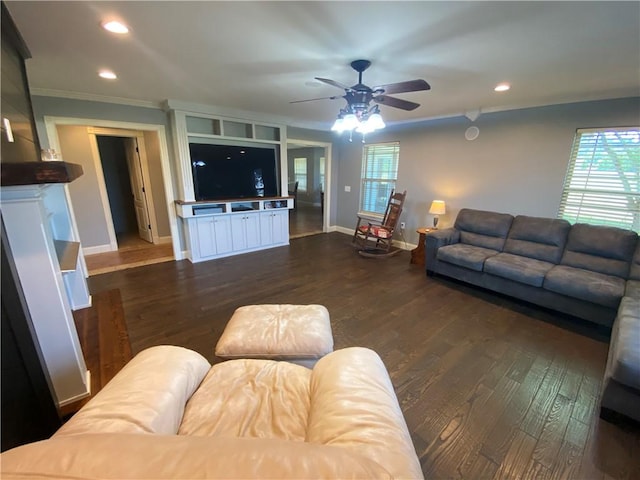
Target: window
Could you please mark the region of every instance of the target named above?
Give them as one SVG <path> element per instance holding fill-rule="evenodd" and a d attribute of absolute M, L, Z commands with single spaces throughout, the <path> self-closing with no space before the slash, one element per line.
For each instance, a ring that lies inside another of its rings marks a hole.
<path fill-rule="evenodd" d="M 383 215 L 385 211 L 389 198 L 396 185 L 397 175 L 399 160 L 399 142 L 390 143 L 366 145 L 363 150 L 362 179 L 360 205 L 360 212 L 366 214 Z"/>
<path fill-rule="evenodd" d="M 307 187 L 307 158 L 294 158 L 294 177 L 296 182 L 298 182 L 298 190 L 306 193 Z"/>
<path fill-rule="evenodd" d="M 325 184 L 325 157 L 320 157 L 319 160 L 319 183 L 320 191 L 324 192 Z"/>
<path fill-rule="evenodd" d="M 558 216 L 572 223 L 587 223 L 611 226 L 640 231 L 640 126 L 631 128 L 579 129 L 576 133 L 564 185 Z"/>

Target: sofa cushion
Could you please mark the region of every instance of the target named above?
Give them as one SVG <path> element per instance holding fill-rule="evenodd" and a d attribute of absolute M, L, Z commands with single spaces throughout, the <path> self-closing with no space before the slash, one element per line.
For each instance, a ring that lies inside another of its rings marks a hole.
<path fill-rule="evenodd" d="M 630 263 L 636 248 L 638 235 L 632 231 L 618 228 L 583 224 L 574 224 L 570 230 L 564 254 L 561 261 L 563 265 L 590 270 L 608 275 L 613 275 L 626 279 L 629 273 Z"/>
<path fill-rule="evenodd" d="M 621 302 L 618 314 L 615 321 L 616 325 L 614 330 L 617 334 L 615 339 L 609 347 L 615 349 L 610 356 L 612 362 L 611 375 L 616 381 L 624 385 L 640 390 L 640 299 L 628 297 L 624 297 Z"/>
<path fill-rule="evenodd" d="M 554 264 L 533 258 L 529 258 L 525 256 L 515 255 L 503 252 L 486 259 L 484 267 L 485 272 L 515 281 L 538 287 L 542 286 L 546 274 L 550 269 L 554 267 Z"/>
<path fill-rule="evenodd" d="M 632 298 L 640 300 L 640 280 L 627 280 L 625 288 L 625 296 L 632 297 Z"/>
<path fill-rule="evenodd" d="M 227 359 L 238 358 L 251 358 L 284 360 L 312 368 L 317 360 L 333 350 L 333 339 L 329 313 L 325 306 L 318 305 L 262 304 L 260 305 L 248 305 L 237 308 L 228 323 L 215 348 L 216 356 Z"/>
<path fill-rule="evenodd" d="M 480 247 L 501 251 L 513 220 L 513 215 L 470 209 L 461 209 L 458 214 L 453 228 L 460 231 L 460 242 L 464 244 L 474 245 Z"/>
<path fill-rule="evenodd" d="M 499 251 L 491 249 L 460 243 L 439 248 L 437 254 L 437 260 L 468 268 L 477 271 L 483 270 L 485 260 L 490 257 L 499 253 Z"/>
<path fill-rule="evenodd" d="M 311 370 L 288 362 L 280 362 L 272 360 L 239 359 L 214 365 L 186 405 L 182 422 L 178 431 L 178 435 L 249 437 L 280 439 L 301 441 L 305 440 L 309 407 L 309 386 Z"/>
<path fill-rule="evenodd" d="M 503 251 L 514 254 L 528 257 L 556 264 L 560 262 L 571 225 L 566 220 L 525 216 L 520 215 L 515 217 L 506 239 Z"/>
<path fill-rule="evenodd" d="M 640 281 L 640 241 L 639 239 L 631 264 L 629 274 L 629 279 L 636 280 Z"/>
<path fill-rule="evenodd" d="M 583 269 L 562 265 L 556 265 L 547 274 L 543 284 L 543 288 L 563 295 L 580 299 L 612 308 L 617 308 L 625 290 L 625 280 L 619 277 Z"/>

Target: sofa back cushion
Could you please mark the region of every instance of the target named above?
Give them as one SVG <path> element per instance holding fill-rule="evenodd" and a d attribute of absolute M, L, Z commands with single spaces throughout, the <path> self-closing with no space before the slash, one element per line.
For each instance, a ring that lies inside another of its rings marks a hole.
<path fill-rule="evenodd" d="M 505 252 L 553 263 L 559 264 L 571 225 L 566 220 L 525 216 L 520 215 L 515 217 L 507 237 L 504 247 Z"/>
<path fill-rule="evenodd" d="M 629 274 L 629 279 L 636 280 L 640 280 L 640 241 L 638 241 L 636 249 L 632 261 Z"/>
<path fill-rule="evenodd" d="M 493 212 L 469 209 L 460 209 L 454 225 L 454 228 L 460 232 L 460 243 L 472 245 L 495 250 L 502 251 L 504 243 L 512 223 L 513 219 L 512 215 Z"/>
<path fill-rule="evenodd" d="M 609 275 L 627 278 L 629 271 L 632 257 L 636 248 L 638 235 L 633 231 L 618 228 L 585 224 L 576 224 L 571 227 L 566 246 L 561 262 L 564 265 L 585 269 Z"/>

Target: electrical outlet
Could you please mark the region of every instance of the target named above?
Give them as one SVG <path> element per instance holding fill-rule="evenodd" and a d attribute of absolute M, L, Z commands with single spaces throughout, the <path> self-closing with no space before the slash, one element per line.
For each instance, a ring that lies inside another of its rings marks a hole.
<path fill-rule="evenodd" d="M 405 226 L 405 222 L 401 222 L 400 225 L 401 230 L 404 230 L 406 225 Z"/>

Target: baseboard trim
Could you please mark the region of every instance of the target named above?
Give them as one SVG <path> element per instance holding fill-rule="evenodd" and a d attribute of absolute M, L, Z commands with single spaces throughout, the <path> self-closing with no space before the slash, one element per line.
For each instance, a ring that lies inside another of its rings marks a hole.
<path fill-rule="evenodd" d="M 87 255 L 91 255 L 110 252 L 117 250 L 117 248 L 113 250 L 110 244 L 103 244 L 105 245 L 101 245 L 92 247 L 82 247 L 83 254 L 86 256 Z"/>
<path fill-rule="evenodd" d="M 401 240 L 393 240 L 392 245 L 398 248 L 409 251 L 414 249 L 417 247 L 415 244 L 411 244 Z M 334 227 L 330 227 L 331 229 L 327 231 L 335 231 L 352 236 L 355 230 L 339 226 Z"/>

